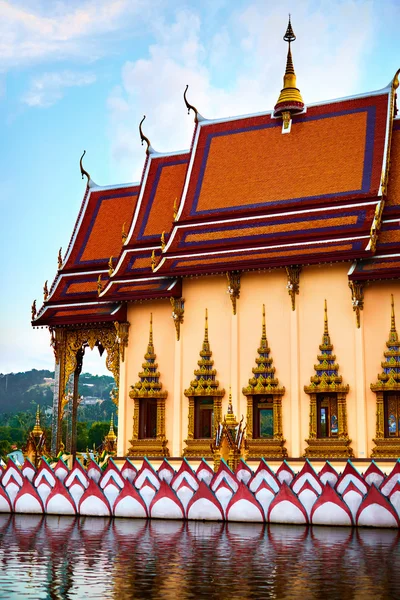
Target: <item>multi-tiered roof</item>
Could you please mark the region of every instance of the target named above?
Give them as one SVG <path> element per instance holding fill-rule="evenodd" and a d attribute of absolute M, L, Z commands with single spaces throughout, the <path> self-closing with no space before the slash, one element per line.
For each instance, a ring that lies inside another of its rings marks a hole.
<path fill-rule="evenodd" d="M 381 391 L 395 391 L 400 389 L 400 340 L 399 342 L 395 321 L 394 303 L 393 294 L 391 297 L 391 326 L 389 335 L 389 339 L 386 343 L 387 349 L 384 353 L 385 359 L 381 364 L 383 370 L 382 374 L 378 374 L 378 379 L 377 383 L 371 385 L 371 389 L 376 392 Z"/>
<path fill-rule="evenodd" d="M 184 391 L 185 396 L 189 397 L 200 396 L 222 397 L 225 393 L 225 389 L 220 389 L 219 382 L 216 378 L 216 369 L 214 369 L 214 362 L 208 336 L 208 313 L 206 308 L 205 319 L 205 326 L 204 339 L 202 344 L 202 348 L 200 352 L 200 358 L 197 363 L 198 364 L 198 368 L 194 370 L 195 377 L 191 382 L 189 388 Z"/>
<path fill-rule="evenodd" d="M 324 329 L 322 338 L 322 342 L 319 346 L 320 354 L 317 356 L 318 364 L 314 365 L 315 375 L 310 378 L 310 385 L 304 387 L 305 392 L 314 394 L 318 393 L 337 392 L 347 393 L 349 390 L 349 385 L 343 385 L 342 381 L 342 377 L 339 373 L 339 366 L 336 362 L 336 356 L 333 352 L 333 345 L 331 342 L 328 326 L 327 303 L 325 299 L 324 314 Z"/>
<path fill-rule="evenodd" d="M 144 354 L 145 361 L 142 365 L 142 372 L 139 373 L 139 381 L 134 385 L 128 395 L 133 399 L 136 398 L 167 398 L 168 392 L 162 390 L 162 384 L 160 381 L 160 373 L 158 370 L 158 364 L 156 361 L 156 356 L 153 341 L 152 314 L 150 315 L 150 327 L 149 340 L 146 353 Z"/>
<path fill-rule="evenodd" d="M 284 85 L 274 110 L 246 116 L 206 119 L 185 99 L 186 105 L 196 113 L 193 140 L 189 150 L 164 154 L 157 153 L 141 130 L 142 139 L 148 144 L 140 183 L 105 187 L 96 186 L 86 171 L 87 187 L 70 244 L 39 313 L 32 309 L 34 325 L 62 325 L 126 320 L 126 303 L 156 298 L 181 297 L 183 276 L 250 270 L 338 261 L 355 261 L 348 278 L 355 280 L 394 277 L 400 275 L 400 234 L 397 226 L 400 216 L 400 120 L 396 119 L 396 94 L 398 73 L 386 88 L 366 94 L 314 104 L 305 104 L 297 86 L 290 45 L 295 39 L 290 23 L 285 38 L 289 45 Z"/>
<path fill-rule="evenodd" d="M 273 365 L 273 360 L 271 356 L 266 334 L 265 311 L 265 305 L 263 305 L 262 328 L 262 334 L 258 351 L 258 356 L 256 359 L 256 367 L 252 369 L 253 377 L 249 379 L 249 385 L 242 390 L 245 396 L 250 396 L 263 394 L 272 395 L 270 394 L 282 396 L 285 392 L 285 388 L 279 386 L 279 381 L 275 376 L 276 369 Z"/>

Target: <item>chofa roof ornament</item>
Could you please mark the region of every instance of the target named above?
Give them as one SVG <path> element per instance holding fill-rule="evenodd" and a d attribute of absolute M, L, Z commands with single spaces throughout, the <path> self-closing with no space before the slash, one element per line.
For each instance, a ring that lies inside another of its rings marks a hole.
<path fill-rule="evenodd" d="M 83 179 L 85 175 L 87 178 L 87 186 L 90 188 L 96 186 L 95 182 L 92 180 L 90 175 L 85 169 L 83 166 L 83 157 L 85 156 L 86 152 L 86 150 L 84 150 L 82 155 L 80 159 L 80 168 L 82 179 Z"/>
<path fill-rule="evenodd" d="M 295 41 L 296 37 L 291 25 L 290 14 L 286 32 L 282 39 L 288 43 L 288 50 L 285 74 L 283 80 L 283 88 L 274 109 L 274 116 L 276 117 L 280 116 L 285 117 L 285 113 L 289 113 L 289 119 L 291 115 L 304 111 L 304 103 L 300 92 L 296 85 L 296 79 L 291 52 L 291 42 Z"/>
<path fill-rule="evenodd" d="M 190 114 L 191 109 L 194 113 L 195 117 L 194 119 L 195 123 L 198 123 L 199 121 L 203 121 L 204 119 L 195 106 L 189 103 L 187 99 L 187 91 L 189 87 L 187 84 L 183 95 L 185 104 L 188 110 L 188 114 Z"/>
<path fill-rule="evenodd" d="M 146 152 L 146 154 L 149 154 L 154 153 L 154 149 L 152 148 L 151 143 L 148 137 L 143 133 L 142 126 L 143 123 L 146 118 L 145 114 L 139 124 L 139 130 L 141 141 L 142 146 L 144 141 L 147 145 Z"/>

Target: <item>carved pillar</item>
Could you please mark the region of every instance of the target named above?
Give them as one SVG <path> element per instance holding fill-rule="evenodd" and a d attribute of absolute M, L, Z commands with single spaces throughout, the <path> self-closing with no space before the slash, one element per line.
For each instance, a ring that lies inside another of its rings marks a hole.
<path fill-rule="evenodd" d="M 312 439 L 316 439 L 317 435 L 317 395 L 315 394 L 310 394 L 310 411 L 309 434 L 309 438 Z"/>
<path fill-rule="evenodd" d="M 377 391 L 376 394 L 376 439 L 383 439 L 384 437 L 384 391 Z"/>
<path fill-rule="evenodd" d="M 51 330 L 51 346 L 52 346 L 55 358 L 55 380 L 53 398 L 52 434 L 52 440 L 51 451 L 53 456 L 57 455 L 60 449 L 61 435 L 62 434 L 60 421 L 62 400 L 64 396 L 65 390 L 64 382 L 65 380 L 65 364 L 66 342 L 66 331 L 63 329 L 57 329 L 55 330 Z"/>
<path fill-rule="evenodd" d="M 273 396 L 273 415 L 274 435 L 274 439 L 280 439 L 283 437 L 282 426 L 282 396 Z"/>
<path fill-rule="evenodd" d="M 132 441 L 137 441 L 139 437 L 139 423 L 140 405 L 140 401 L 137 397 L 134 400 L 134 407 L 133 426 Z"/>
<path fill-rule="evenodd" d="M 78 400 L 78 394 L 79 378 L 82 368 L 84 352 L 82 347 L 77 354 L 77 366 L 74 373 L 73 386 L 72 404 L 71 433 L 71 453 L 74 459 L 76 458 L 77 429 L 77 422 Z"/>
<path fill-rule="evenodd" d="M 218 424 L 222 422 L 222 398 L 220 397 L 214 397 L 213 401 L 214 423 L 214 429 L 213 436 L 215 436 L 217 430 Z"/>
<path fill-rule="evenodd" d="M 193 397 L 189 397 L 188 400 L 188 439 L 194 439 L 194 435 L 195 415 L 195 398 Z M 214 416 L 214 423 L 215 421 L 215 414 Z"/>
<path fill-rule="evenodd" d="M 164 441 L 165 439 L 165 398 L 158 398 L 157 401 L 157 439 Z"/>
<path fill-rule="evenodd" d="M 253 397 L 251 396 L 247 396 L 247 414 L 246 418 L 247 418 L 246 424 L 247 422 L 246 436 L 249 441 L 253 438 Z"/>
<path fill-rule="evenodd" d="M 346 394 L 342 393 L 337 393 L 338 411 L 338 438 L 348 438 L 347 421 L 347 413 Z"/>

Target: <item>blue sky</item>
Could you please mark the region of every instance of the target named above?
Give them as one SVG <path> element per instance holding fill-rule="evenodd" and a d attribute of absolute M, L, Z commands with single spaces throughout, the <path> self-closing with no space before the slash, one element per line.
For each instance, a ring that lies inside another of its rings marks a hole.
<path fill-rule="evenodd" d="M 398 30 L 400 7 L 399 0 L 308 0 L 194 0 L 0 0 L 0 144 L 2 292 L 0 296 L 0 373 L 53 367 L 48 331 L 30 329 L 30 308 L 34 297 L 40 307 L 44 280 L 51 282 L 56 273 L 58 248 L 67 246 L 86 186 L 79 173 L 79 157 L 86 148 L 85 166 L 96 183 L 105 185 L 139 180 L 145 154 L 136 128 L 143 114 L 147 115 L 144 129 L 156 150 L 167 151 L 189 148 L 193 129 L 193 116 L 188 117 L 181 97 L 186 84 L 190 84 L 189 99 L 205 117 L 218 117 L 269 110 L 276 102 L 282 83 L 287 48 L 282 39 L 290 12 L 297 39 L 292 48 L 298 84 L 306 103 L 371 91 L 386 86 L 400 66 L 400 44 Z M 103 362 L 88 356 L 83 369 L 101 373 L 106 371 Z"/>

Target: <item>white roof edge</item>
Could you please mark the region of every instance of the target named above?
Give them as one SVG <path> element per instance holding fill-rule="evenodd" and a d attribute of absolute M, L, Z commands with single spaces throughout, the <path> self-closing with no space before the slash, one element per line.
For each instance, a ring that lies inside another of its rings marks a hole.
<path fill-rule="evenodd" d="M 131 187 L 135 187 L 140 185 L 140 181 L 138 182 L 132 182 L 120 184 L 115 184 L 103 186 L 102 186 L 97 185 L 90 188 L 94 192 L 113 189 L 126 188 Z"/>
<path fill-rule="evenodd" d="M 385 92 L 389 93 L 391 91 L 392 81 L 388 86 L 387 86 L 378 90 L 332 99 L 325 100 L 306 104 L 304 108 L 308 108 L 316 106 L 327 105 L 350 100 L 380 95 Z M 204 126 L 219 123 L 234 121 L 254 117 L 273 115 L 274 110 L 267 110 L 269 111 L 264 111 L 233 116 L 223 118 L 207 119 L 203 119 L 198 125 Z M 400 119 L 400 114 L 398 118 Z"/>
<path fill-rule="evenodd" d="M 152 152 L 149 152 L 149 156 L 153 158 L 159 158 L 173 156 L 190 153 L 190 149 L 186 149 L 168 152 L 160 152 L 156 151 L 152 148 Z"/>

